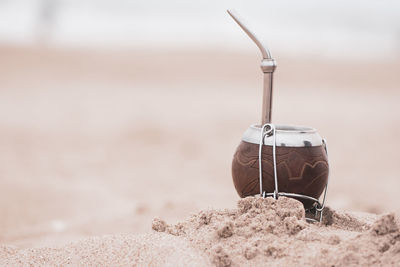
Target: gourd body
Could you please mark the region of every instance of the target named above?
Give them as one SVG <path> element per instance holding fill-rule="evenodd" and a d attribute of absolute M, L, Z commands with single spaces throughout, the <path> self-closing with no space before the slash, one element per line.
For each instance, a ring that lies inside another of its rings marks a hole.
<path fill-rule="evenodd" d="M 277 126 L 276 131 L 277 136 L 276 143 L 276 162 L 278 182 L 278 191 L 281 192 L 301 194 L 318 199 L 322 193 L 328 181 L 329 169 L 328 159 L 325 148 L 320 137 L 314 129 L 310 128 L 291 126 Z M 259 173 L 259 141 L 255 141 L 258 134 L 254 133 L 254 129 L 260 133 L 262 129 L 256 126 L 250 126 L 254 128 L 246 132 L 235 153 L 232 164 L 232 174 L 234 186 L 240 197 L 252 196 L 260 194 Z M 262 148 L 262 178 L 263 192 L 271 193 L 275 191 L 273 156 L 273 148 L 271 142 L 271 137 L 268 138 Z M 303 203 L 306 208 L 310 208 L 312 201 L 298 198 Z"/>

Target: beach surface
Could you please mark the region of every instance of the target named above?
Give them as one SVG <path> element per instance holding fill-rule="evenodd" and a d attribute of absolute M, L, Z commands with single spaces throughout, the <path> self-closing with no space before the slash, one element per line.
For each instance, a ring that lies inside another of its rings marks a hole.
<path fill-rule="evenodd" d="M 262 77 L 259 68 L 259 55 L 217 50 L 94 50 L 2 45 L 0 49 L 0 204 L 0 265 L 73 265 L 86 263 L 112 265 L 212 265 L 225 266 L 254 265 L 267 260 L 273 265 L 298 263 L 324 266 L 334 263 L 338 265 L 365 264 L 394 265 L 399 259 L 398 225 L 396 221 L 400 213 L 397 199 L 399 192 L 398 160 L 400 125 L 399 60 L 377 62 L 308 60 L 276 54 L 279 59 L 275 77 L 273 121 L 280 124 L 304 125 L 314 127 L 328 142 L 331 173 L 327 201 L 332 217 L 322 224 L 306 224 L 296 203 L 284 216 L 274 207 L 289 204 L 288 199 L 277 205 L 269 200 L 239 200 L 232 183 L 230 167 L 233 154 L 245 129 L 260 119 Z M 249 210 L 243 210 L 243 205 L 250 205 Z"/>
<path fill-rule="evenodd" d="M 237 202 L 237 208 L 228 210 L 207 210 L 198 212 L 182 222 L 171 225 L 156 217 L 152 224 L 153 233 L 137 235 L 116 235 L 90 238 L 64 246 L 55 248 L 19 249 L 5 246 L 0 246 L 0 264 L 5 266 L 26 265 L 53 265 L 62 266 L 66 265 L 161 266 L 241 266 L 267 265 L 271 266 L 294 265 L 323 266 L 348 266 L 352 265 L 365 266 L 397 266 L 400 261 L 400 234 L 398 222 L 393 214 L 380 215 L 342 213 L 326 208 L 322 223 L 306 223 L 303 204 L 293 199 L 281 197 L 277 200 L 272 198 L 248 197 Z"/>

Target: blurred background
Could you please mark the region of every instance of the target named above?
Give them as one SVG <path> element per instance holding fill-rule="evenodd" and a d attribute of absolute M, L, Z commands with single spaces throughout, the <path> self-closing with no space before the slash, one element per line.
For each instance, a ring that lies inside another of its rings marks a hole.
<path fill-rule="evenodd" d="M 121 233 L 139 233 L 150 231 L 152 217 L 158 216 L 174 223 L 201 209 L 234 207 L 238 198 L 231 180 L 230 165 L 235 149 L 248 126 L 259 121 L 261 114 L 262 74 L 259 68 L 261 56 L 257 48 L 225 12 L 227 8 L 235 8 L 259 37 L 267 43 L 279 66 L 275 72 L 273 118 L 275 123 L 306 125 L 316 128 L 329 144 L 331 175 L 327 204 L 337 209 L 378 213 L 393 211 L 400 215 L 399 196 L 400 180 L 398 169 L 400 125 L 400 3 L 394 0 L 370 1 L 315 1 L 222 1 L 146 0 L 0 0 L 0 243 L 26 247 L 55 246 L 90 236 Z"/>

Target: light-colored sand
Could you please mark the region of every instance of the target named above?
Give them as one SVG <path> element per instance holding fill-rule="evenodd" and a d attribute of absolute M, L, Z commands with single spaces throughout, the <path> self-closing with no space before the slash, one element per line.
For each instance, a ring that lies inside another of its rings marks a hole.
<path fill-rule="evenodd" d="M 143 234 L 141 235 L 118 235 L 90 238 L 77 243 L 58 248 L 45 248 L 18 250 L 12 247 L 6 246 L 0 246 L 0 266 L 6 266 L 29 265 L 38 266 L 42 265 L 53 266 L 131 266 L 135 265 L 146 266 L 203 266 L 209 264 L 208 258 L 201 252 L 192 248 L 188 242 L 173 236 L 164 234 Z"/>
<path fill-rule="evenodd" d="M 348 266 L 352 264 L 363 266 L 378 264 L 388 266 L 396 266 L 400 261 L 400 234 L 399 227 L 393 214 L 383 215 L 370 224 L 371 215 L 365 214 L 358 218 L 350 214 L 344 214 L 331 210 L 327 210 L 323 223 L 310 224 L 305 222 L 303 205 L 298 201 L 282 197 L 276 201 L 271 198 L 264 199 L 256 197 L 249 197 L 239 201 L 237 209 L 232 210 L 200 212 L 184 222 L 173 225 L 168 225 L 156 218 L 153 223 L 153 229 L 183 237 L 201 250 L 206 252 L 213 264 L 217 266 L 254 266 L 267 264 L 273 266 Z"/>
<path fill-rule="evenodd" d="M 87 243 L 102 245 L 102 237 L 77 242 L 85 238 L 107 235 L 104 242 L 130 239 L 132 252 L 142 245 L 134 234 L 147 234 L 147 240 L 162 238 L 155 232 L 150 234 L 153 217 L 158 217 L 172 225 L 180 221 L 184 223 L 188 214 L 209 208 L 217 210 L 233 209 L 238 198 L 233 186 L 230 173 L 232 156 L 245 129 L 259 120 L 262 81 L 257 50 L 252 54 L 242 54 L 231 51 L 165 51 L 161 50 L 123 51 L 98 51 L 0 46 L 0 245 L 15 247 L 11 250 L 18 255 L 8 260 L 26 259 L 24 255 L 40 256 L 38 251 L 56 251 L 60 257 L 68 257 L 64 250 Z M 315 127 L 329 142 L 331 177 L 327 204 L 337 211 L 351 210 L 382 214 L 389 212 L 400 214 L 398 202 L 400 183 L 398 168 L 400 122 L 399 59 L 394 57 L 392 62 L 347 62 L 345 57 L 336 61 L 325 61 L 317 59 L 288 58 L 274 50 L 274 55 L 278 60 L 275 82 L 273 118 L 275 122 Z M 349 216 L 342 212 L 336 219 L 343 222 L 340 227 L 328 226 L 326 230 L 355 237 L 365 224 L 371 225 L 376 218 L 352 212 Z M 182 236 L 174 239 L 185 247 L 192 243 Z M 202 247 L 192 246 L 196 255 L 208 254 Z M 314 230 L 311 225 L 295 236 L 300 236 Z M 263 258 L 261 251 L 254 259 Z M 82 250 L 82 256 L 91 252 Z"/>
<path fill-rule="evenodd" d="M 352 265 L 365 266 L 398 266 L 400 259 L 400 234 L 399 225 L 392 213 L 379 216 L 368 214 L 360 214 L 356 216 L 327 209 L 322 223 L 309 223 L 305 221 L 303 205 L 296 200 L 282 197 L 277 200 L 271 198 L 249 197 L 239 201 L 237 209 L 201 211 L 182 222 L 170 225 L 158 218 L 153 219 L 152 227 L 155 233 L 142 235 L 120 235 L 91 238 L 59 248 L 19 249 L 5 246 L 0 247 L 0 265 L 8 266 L 25 265 L 92 265 L 115 266 L 123 265 L 156 266 L 254 266 L 258 265 L 279 266 L 348 266 Z"/>

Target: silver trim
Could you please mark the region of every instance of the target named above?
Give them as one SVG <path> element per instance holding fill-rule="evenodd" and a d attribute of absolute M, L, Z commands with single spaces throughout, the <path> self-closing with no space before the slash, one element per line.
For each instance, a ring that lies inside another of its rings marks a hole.
<path fill-rule="evenodd" d="M 321 136 L 317 133 L 316 129 L 309 127 L 289 125 L 275 125 L 276 137 L 276 146 L 298 147 L 315 146 L 319 146 L 324 145 Z M 262 133 L 260 126 L 254 124 L 249 127 L 245 132 L 242 138 L 242 141 L 255 144 L 260 144 L 260 136 Z M 274 140 L 274 135 L 265 135 L 264 140 L 264 145 L 273 146 Z"/>

